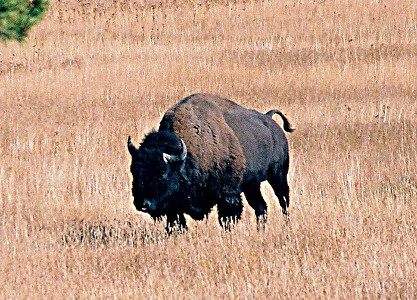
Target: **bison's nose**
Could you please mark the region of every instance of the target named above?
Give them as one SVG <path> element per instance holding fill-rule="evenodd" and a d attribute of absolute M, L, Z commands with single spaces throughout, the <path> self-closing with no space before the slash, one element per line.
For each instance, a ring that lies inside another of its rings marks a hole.
<path fill-rule="evenodd" d="M 145 199 L 142 205 L 142 206 L 141 210 L 145 212 L 146 211 L 148 211 L 151 205 L 151 202 L 147 199 Z"/>

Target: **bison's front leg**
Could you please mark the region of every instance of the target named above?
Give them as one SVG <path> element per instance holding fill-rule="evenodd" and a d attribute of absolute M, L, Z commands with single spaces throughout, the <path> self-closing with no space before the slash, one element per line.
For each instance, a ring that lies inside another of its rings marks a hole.
<path fill-rule="evenodd" d="M 235 224 L 240 220 L 243 209 L 242 201 L 240 195 L 230 196 L 224 198 L 219 201 L 218 206 L 218 217 L 220 225 L 227 231 L 230 231 L 231 224 Z"/>
<path fill-rule="evenodd" d="M 186 230 L 187 228 L 187 226 L 185 218 L 183 214 L 176 214 L 174 215 L 167 215 L 167 219 L 166 230 L 168 234 L 169 235 L 170 235 L 175 231 L 180 232 L 180 233 Z"/>

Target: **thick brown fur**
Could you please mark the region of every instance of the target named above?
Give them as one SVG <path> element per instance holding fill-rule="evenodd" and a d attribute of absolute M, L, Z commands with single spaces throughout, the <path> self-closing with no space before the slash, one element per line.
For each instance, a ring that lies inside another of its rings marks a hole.
<path fill-rule="evenodd" d="M 228 194 L 234 194 L 242 181 L 246 168 L 246 160 L 238 139 L 233 131 L 226 122 L 222 112 L 238 107 L 238 105 L 230 101 L 214 95 L 206 94 L 196 94 L 188 97 L 167 111 L 160 123 L 159 131 L 168 130 L 174 132 L 176 136 L 183 139 L 186 143 L 189 155 L 194 159 L 196 164 L 201 168 L 201 174 L 197 174 L 199 180 L 204 182 L 213 178 L 217 179 L 222 178 L 221 182 L 212 184 L 220 185 L 223 193 Z"/>

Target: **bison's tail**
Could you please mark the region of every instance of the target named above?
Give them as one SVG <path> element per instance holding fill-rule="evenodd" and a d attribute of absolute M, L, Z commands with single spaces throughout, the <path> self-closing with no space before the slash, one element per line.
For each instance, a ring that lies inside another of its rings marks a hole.
<path fill-rule="evenodd" d="M 292 133 L 295 129 L 291 128 L 291 125 L 288 120 L 283 113 L 282 113 L 278 110 L 271 110 L 264 114 L 272 118 L 274 114 L 278 114 L 283 120 L 283 127 L 285 131 Z"/>

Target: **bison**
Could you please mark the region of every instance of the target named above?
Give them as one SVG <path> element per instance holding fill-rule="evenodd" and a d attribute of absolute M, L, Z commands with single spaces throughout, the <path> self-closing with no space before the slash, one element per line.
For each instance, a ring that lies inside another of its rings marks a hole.
<path fill-rule="evenodd" d="M 277 113 L 283 120 L 283 129 L 288 132 L 294 131 L 286 118 L 279 110 L 272 110 L 264 114 L 254 110 L 247 109 L 229 100 L 210 94 L 194 94 L 185 98 L 166 112 L 161 121 L 158 130 L 147 134 L 138 148 L 133 145 L 129 136 L 127 146 L 132 158 L 131 171 L 133 179 L 132 192 L 136 209 L 147 213 L 156 220 L 166 215 L 167 221 L 166 228 L 169 234 L 173 228 L 187 229 L 184 213 L 199 221 L 207 216 L 213 207 L 217 204 L 219 224 L 227 229 L 239 220 L 243 209 L 241 194 L 243 192 L 250 206 L 254 209 L 258 223 L 264 224 L 266 219 L 267 205 L 262 196 L 260 188 L 261 182 L 268 180 L 278 199 L 284 215 L 286 215 L 290 200 L 287 179 L 289 164 L 288 143 L 283 130 L 271 117 Z"/>

